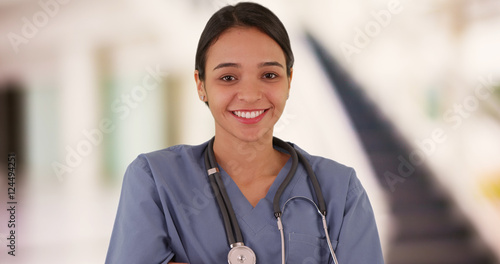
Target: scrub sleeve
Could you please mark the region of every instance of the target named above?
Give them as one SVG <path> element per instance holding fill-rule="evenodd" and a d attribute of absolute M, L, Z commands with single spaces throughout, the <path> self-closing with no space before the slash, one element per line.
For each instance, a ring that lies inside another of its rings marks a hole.
<path fill-rule="evenodd" d="M 358 178 L 354 176 L 351 179 L 350 189 L 347 194 L 344 215 L 340 231 L 336 253 L 339 264 L 377 263 L 382 264 L 384 263 L 379 236 L 372 208 L 367 195 Z"/>
<path fill-rule="evenodd" d="M 131 163 L 127 169 L 124 177 L 122 191 L 120 198 L 119 206 L 105 264 L 142 263 L 159 263 L 166 264 L 172 259 L 174 254 L 170 248 L 166 240 L 167 234 L 167 228 L 165 224 L 165 219 L 157 189 L 147 162 L 144 158 L 138 158 Z"/>

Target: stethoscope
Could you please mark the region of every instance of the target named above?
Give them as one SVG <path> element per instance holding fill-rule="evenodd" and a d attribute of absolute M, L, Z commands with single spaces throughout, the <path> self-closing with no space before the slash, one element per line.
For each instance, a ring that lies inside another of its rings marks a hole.
<path fill-rule="evenodd" d="M 222 216 L 227 237 L 230 248 L 228 255 L 228 264 L 234 264 L 241 263 L 256 264 L 256 255 L 252 249 L 244 245 L 240 228 L 234 211 L 220 174 L 215 156 L 213 150 L 214 137 L 209 141 L 207 149 L 205 152 L 205 165 L 207 169 L 210 184 L 212 188 Z M 273 208 L 281 238 L 281 244 L 282 264 L 285 264 L 285 251 L 284 232 L 281 217 L 283 212 L 280 208 L 279 204 L 281 196 L 292 179 L 297 169 L 299 160 L 301 161 L 306 170 L 308 175 L 311 180 L 318 203 L 316 207 L 322 219 L 324 232 L 328 243 L 329 249 L 335 264 L 338 264 L 337 259 L 330 240 L 326 220 L 326 205 L 317 178 L 308 161 L 289 144 L 275 137 L 273 139 L 273 145 L 285 150 L 291 155 L 292 161 L 291 168 L 286 177 L 277 190 L 273 200 Z"/>

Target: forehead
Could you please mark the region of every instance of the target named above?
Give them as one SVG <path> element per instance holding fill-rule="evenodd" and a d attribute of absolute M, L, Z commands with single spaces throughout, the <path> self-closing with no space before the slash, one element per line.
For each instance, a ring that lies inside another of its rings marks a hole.
<path fill-rule="evenodd" d="M 223 32 L 215 42 L 209 49 L 207 53 L 207 68 L 213 65 L 223 62 L 227 62 L 243 64 L 258 64 L 267 61 L 277 61 L 285 65 L 285 55 L 279 44 L 266 34 L 256 28 L 242 27 L 233 27 Z"/>

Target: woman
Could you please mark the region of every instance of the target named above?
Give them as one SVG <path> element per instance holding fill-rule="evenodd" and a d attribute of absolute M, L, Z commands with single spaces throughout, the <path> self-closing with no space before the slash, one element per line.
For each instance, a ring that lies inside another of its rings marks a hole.
<path fill-rule="evenodd" d="M 106 263 L 227 263 L 230 258 L 236 263 L 273 263 L 284 261 L 288 263 L 333 263 L 336 257 L 339 263 L 383 263 L 379 240 L 372 210 L 365 192 L 353 170 L 328 159 L 310 155 L 296 146 L 273 138 L 273 128 L 283 111 L 288 98 L 293 72 L 294 59 L 287 32 L 278 18 L 268 9 L 253 3 L 240 3 L 234 6 L 227 6 L 215 13 L 208 22 L 200 38 L 197 51 L 194 77 L 200 99 L 208 105 L 215 121 L 215 137 L 210 141 L 198 146 L 178 145 L 159 151 L 141 155 L 129 166 L 125 175 L 121 197 Z M 319 183 L 306 172 L 310 163 Z M 323 218 L 327 222 L 327 231 L 323 227 Z M 304 162 L 296 163 L 303 156 Z"/>

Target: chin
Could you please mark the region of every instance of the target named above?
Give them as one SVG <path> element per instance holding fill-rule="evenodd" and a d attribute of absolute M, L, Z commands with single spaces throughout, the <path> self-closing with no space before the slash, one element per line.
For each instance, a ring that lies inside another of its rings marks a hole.
<path fill-rule="evenodd" d="M 251 131 L 240 133 L 239 132 L 240 135 L 239 136 L 240 140 L 247 142 L 256 142 L 261 140 L 265 138 L 270 135 L 272 138 L 273 132 L 272 130 L 268 130 L 265 132 L 259 131 L 255 131 L 249 132 Z"/>

